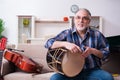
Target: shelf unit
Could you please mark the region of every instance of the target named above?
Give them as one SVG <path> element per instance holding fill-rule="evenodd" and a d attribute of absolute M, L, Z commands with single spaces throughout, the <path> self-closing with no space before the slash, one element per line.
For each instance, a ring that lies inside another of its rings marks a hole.
<path fill-rule="evenodd" d="M 26 43 L 27 42 L 27 38 L 35 37 L 34 36 L 34 29 L 35 21 L 34 23 L 35 17 L 31 15 L 19 15 L 17 16 L 18 18 L 18 43 Z"/>
<path fill-rule="evenodd" d="M 49 35 L 51 35 L 49 36 L 54 35 L 63 30 L 69 27 L 69 21 L 55 20 L 35 20 L 35 38 L 40 38 L 42 34 L 44 37 Z"/>
<path fill-rule="evenodd" d="M 69 23 L 69 21 L 65 21 L 55 20 L 35 20 L 35 23 Z"/>
<path fill-rule="evenodd" d="M 18 43 L 25 43 L 33 41 L 34 42 L 36 41 L 37 42 L 41 40 L 42 41 L 44 41 L 49 38 L 54 36 L 63 30 L 68 28 L 72 26 L 74 26 L 73 18 L 75 17 L 71 16 L 70 16 L 68 21 L 56 20 L 36 20 L 35 16 L 29 15 L 20 15 L 16 16 L 18 17 Z M 90 25 L 91 27 L 97 29 L 102 32 L 102 18 L 99 16 L 92 16 L 92 17 Z M 29 23 L 28 25 L 24 25 L 24 20 L 27 19 Z"/>
<path fill-rule="evenodd" d="M 18 43 L 23 43 L 32 42 L 29 40 L 36 40 L 34 41 L 42 40 L 44 39 L 42 38 L 47 36 L 48 37 L 52 35 L 52 33 L 55 34 L 60 30 L 61 30 L 62 27 L 64 29 L 65 27 L 63 26 L 69 27 L 69 21 L 55 20 L 36 20 L 35 16 L 29 15 L 20 15 L 16 16 L 18 17 Z M 29 23 L 26 27 L 23 23 L 26 18 L 29 22 Z"/>

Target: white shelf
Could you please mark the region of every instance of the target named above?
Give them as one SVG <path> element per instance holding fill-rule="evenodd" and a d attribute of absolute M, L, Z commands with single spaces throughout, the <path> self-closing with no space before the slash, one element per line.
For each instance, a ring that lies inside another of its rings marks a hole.
<path fill-rule="evenodd" d="M 45 40 L 51 37 L 53 37 L 53 35 L 55 35 L 59 33 L 63 30 L 67 29 L 72 26 L 74 25 L 73 22 L 73 16 L 71 16 L 69 17 L 69 21 L 55 20 L 35 20 L 35 16 L 29 15 L 20 15 L 16 16 L 18 17 L 18 43 L 27 43 L 27 41 L 30 42 L 28 41 L 32 42 L 47 41 Z M 95 28 L 102 32 L 102 18 L 99 16 L 92 16 L 91 22 L 90 24 L 92 28 Z M 29 24 L 26 28 L 23 24 L 23 19 L 26 19 L 26 17 L 29 21 Z"/>
<path fill-rule="evenodd" d="M 27 38 L 30 38 L 34 36 L 33 34 L 34 30 L 34 26 L 35 22 L 34 24 L 35 17 L 31 15 L 20 15 L 16 16 L 18 17 L 18 43 L 26 43 Z M 28 25 L 24 25 L 23 23 L 26 18 L 28 21 Z"/>
<path fill-rule="evenodd" d="M 69 23 L 69 21 L 62 21 L 58 20 L 60 21 L 56 20 L 35 20 L 35 23 Z"/>

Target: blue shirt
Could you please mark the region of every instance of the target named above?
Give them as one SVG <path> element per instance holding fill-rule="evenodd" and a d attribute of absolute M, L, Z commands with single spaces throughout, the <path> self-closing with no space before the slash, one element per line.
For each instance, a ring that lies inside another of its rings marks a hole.
<path fill-rule="evenodd" d="M 101 60 L 104 60 L 108 57 L 109 53 L 109 45 L 106 39 L 103 35 L 102 33 L 97 30 L 89 28 L 88 28 L 84 37 L 84 39 L 81 38 L 76 31 L 76 28 L 72 28 L 65 30 L 60 33 L 56 36 L 55 37 L 48 40 L 45 45 L 46 48 L 50 48 L 54 42 L 55 41 L 67 41 L 73 43 L 74 43 L 80 47 L 84 52 L 84 49 L 85 51 L 84 46 L 88 46 L 92 48 L 95 48 L 101 51 L 103 55 L 103 58 L 101 59 L 97 57 L 92 54 L 88 56 L 85 60 L 84 70 L 85 69 L 89 69 L 97 67 L 100 67 L 101 65 Z"/>

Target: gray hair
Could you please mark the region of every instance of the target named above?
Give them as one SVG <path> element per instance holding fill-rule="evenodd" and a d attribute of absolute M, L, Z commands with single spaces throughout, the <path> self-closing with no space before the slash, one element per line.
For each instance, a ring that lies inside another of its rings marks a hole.
<path fill-rule="evenodd" d="M 80 8 L 76 13 L 79 11 L 82 11 L 80 10 L 87 12 L 89 16 L 90 21 L 91 19 L 91 14 L 89 10 L 85 8 Z"/>

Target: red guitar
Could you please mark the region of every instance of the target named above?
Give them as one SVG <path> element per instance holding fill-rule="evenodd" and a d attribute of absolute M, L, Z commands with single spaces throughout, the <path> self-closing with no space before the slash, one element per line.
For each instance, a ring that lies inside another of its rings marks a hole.
<path fill-rule="evenodd" d="M 29 58 L 25 56 L 18 53 L 18 52 L 12 50 L 16 50 L 14 49 L 5 49 L 4 54 L 4 58 L 8 60 L 9 61 L 13 62 L 17 67 L 26 72 L 35 73 L 40 73 L 42 69 L 42 66 L 40 66 L 32 60 Z"/>

